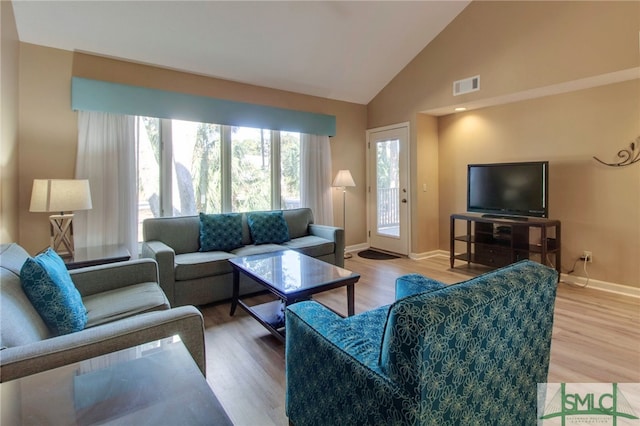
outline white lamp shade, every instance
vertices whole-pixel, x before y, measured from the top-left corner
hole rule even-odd
[[[84,179],[34,179],[30,208],[30,212],[59,212],[83,210],[87,210],[92,208],[89,180]]]
[[[349,170],[339,170],[333,182],[332,187],[354,187],[356,186],[352,176]]]

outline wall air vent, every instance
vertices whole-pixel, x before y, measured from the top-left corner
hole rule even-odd
[[[453,95],[455,96],[472,92],[480,90],[480,77],[479,75],[472,77],[455,81],[454,80],[453,87]]]

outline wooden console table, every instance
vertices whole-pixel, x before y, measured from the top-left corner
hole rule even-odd
[[[555,268],[560,274],[561,264],[561,223],[557,220],[532,218],[487,217],[477,214],[452,214],[450,218],[450,262],[452,269],[456,260],[460,260],[470,263],[474,263],[496,268],[502,267],[524,259],[531,259],[550,266],[555,264]],[[462,222],[464,226],[464,232],[456,231],[456,222]],[[464,246],[464,251],[456,253],[456,244]],[[551,263],[550,256],[555,257]]]

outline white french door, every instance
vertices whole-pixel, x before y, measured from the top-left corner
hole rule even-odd
[[[403,123],[393,126],[367,130],[367,140],[368,158],[367,162],[368,198],[368,219],[369,245],[374,248],[405,255],[409,255],[409,163],[408,159],[409,137],[409,123]]]

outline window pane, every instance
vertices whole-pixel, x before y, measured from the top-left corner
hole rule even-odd
[[[282,201],[281,205],[283,209],[291,209],[300,207],[300,133],[288,132],[280,132],[281,148],[281,193]]]
[[[239,212],[271,209],[271,134],[269,130],[241,127],[232,127],[232,160],[231,173],[232,189],[231,193],[232,211]]]
[[[176,120],[172,120],[173,176],[172,183],[173,205],[173,216],[195,215],[201,212],[215,213],[221,211],[220,136],[220,125]]]
[[[139,162],[138,166],[139,182],[139,211],[140,225],[146,217],[194,215],[199,212],[218,213],[223,211],[243,211],[272,210],[273,190],[280,193],[280,204],[283,210],[300,207],[300,134],[295,132],[277,132],[266,129],[235,127],[185,121],[139,117]],[[223,193],[222,182],[228,179],[230,186]],[[274,158],[279,158],[279,164],[272,164]],[[279,143],[279,153],[275,148],[274,143]],[[230,204],[224,200],[230,195]]]
[[[160,121],[158,118],[144,117],[139,117],[137,124],[138,136],[137,140],[138,146],[138,241],[142,241],[142,222],[147,218],[156,217],[160,217]]]

